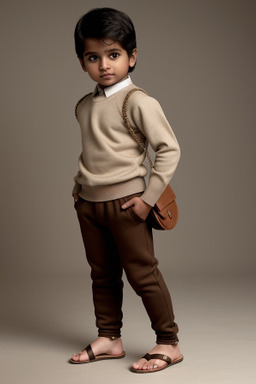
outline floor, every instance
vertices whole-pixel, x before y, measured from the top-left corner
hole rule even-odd
[[[249,276],[228,278],[195,276],[189,279],[183,276],[173,278],[168,283],[173,299],[176,316],[180,329],[180,346],[185,359],[182,363],[155,374],[137,375],[129,371],[130,364],[151,349],[154,339],[147,317],[140,302],[140,298],[136,296],[127,283],[125,284],[123,341],[127,357],[116,361],[106,361],[85,365],[72,365],[67,362],[69,357],[80,350],[96,336],[94,324],[90,282],[81,276],[56,278],[48,277],[33,279],[18,278],[4,282],[2,303],[1,332],[0,382],[6,384],[75,384],[89,382],[95,384],[105,383],[118,384],[134,383],[217,384],[256,384],[255,348],[256,340],[256,332],[255,279]]]

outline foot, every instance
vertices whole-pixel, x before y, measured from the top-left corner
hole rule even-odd
[[[172,345],[166,345],[158,344],[148,353],[151,354],[161,354],[166,355],[172,359],[170,360],[175,360],[180,358],[181,356],[180,350],[178,344]],[[137,370],[151,370],[164,367],[167,363],[163,361],[158,359],[153,359],[149,361],[143,358],[142,357],[141,359],[133,364],[132,367],[133,368]]]
[[[109,338],[105,337],[98,337],[92,344],[91,342],[91,347],[95,356],[99,355],[100,354],[108,354],[113,356],[122,354],[123,350],[122,342],[120,338],[117,338],[113,340]],[[71,359],[75,362],[82,362],[89,361],[89,357],[86,351],[80,351],[82,352],[72,355]]]

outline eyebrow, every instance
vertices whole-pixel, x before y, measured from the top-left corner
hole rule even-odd
[[[119,51],[117,52],[121,52],[121,49],[117,48],[111,48],[113,49],[109,49],[103,52],[109,53]],[[96,52],[88,52],[83,55],[85,56],[94,55],[98,55],[98,53]]]

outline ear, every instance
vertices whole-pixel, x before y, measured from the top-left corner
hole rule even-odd
[[[129,58],[129,67],[134,67],[136,63],[138,51],[136,47],[132,52]]]
[[[87,71],[87,70],[84,64],[84,62],[80,57],[79,60],[82,68],[86,73]]]

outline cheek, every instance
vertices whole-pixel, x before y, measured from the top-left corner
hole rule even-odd
[[[83,60],[79,58],[79,61],[81,66],[84,71],[86,71],[86,68]]]
[[[96,69],[96,66],[88,64],[84,67],[86,68],[86,72],[90,73],[94,73]]]

